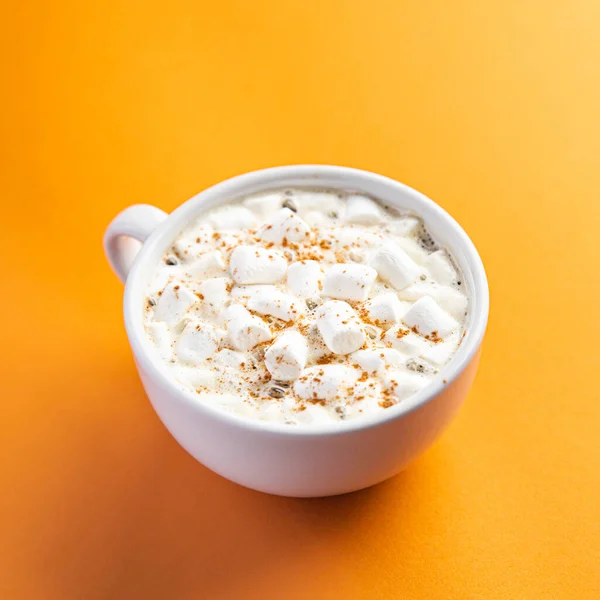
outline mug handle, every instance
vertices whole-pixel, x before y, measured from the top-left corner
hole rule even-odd
[[[125,283],[129,271],[133,262],[143,243],[155,229],[159,225],[168,217],[167,213],[156,207],[150,205],[141,204],[130,206],[118,214],[109,225],[104,235],[103,243],[106,256],[110,265],[122,283]]]

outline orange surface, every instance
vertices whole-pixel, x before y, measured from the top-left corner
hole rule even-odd
[[[600,597],[600,371],[598,314],[600,202],[600,4],[591,0],[430,1],[160,2],[55,0],[6,4],[2,21],[1,168],[3,229],[0,449],[0,597],[7,600],[252,598],[275,599],[596,599]],[[232,175],[264,166],[303,162],[333,163],[366,168],[397,178],[427,193],[450,211],[471,234],[487,266],[492,292],[492,314],[480,373],[466,407],[444,438],[405,473],[373,489],[339,498],[307,501],[271,497],[240,488],[205,470],[175,444],[151,410],[136,375],[121,320],[121,287],[101,256],[101,234],[114,213],[134,202],[149,202],[169,211],[202,188]]]

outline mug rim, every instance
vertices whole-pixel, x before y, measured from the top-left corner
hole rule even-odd
[[[487,279],[483,263],[471,239],[453,217],[434,201],[411,187],[388,177],[364,170],[341,166],[303,164],[272,167],[249,172],[232,177],[211,186],[189,198],[168,215],[143,244],[134,261],[125,284],[123,308],[126,331],[135,359],[144,372],[168,392],[171,400],[182,402],[206,416],[236,427],[268,434],[302,437],[345,434],[378,426],[400,419],[430,402],[452,383],[472,361],[481,345],[486,330],[489,311],[489,292]],[[135,301],[142,285],[144,290],[149,280],[141,277],[142,268],[154,247],[166,237],[172,242],[181,230],[173,231],[179,223],[215,205],[249,193],[237,188],[268,187],[269,179],[303,178],[314,187],[319,187],[319,179],[334,176],[350,179],[348,187],[352,188],[352,178],[368,179],[412,197],[419,204],[436,213],[438,218],[460,239],[466,262],[472,276],[472,289],[470,295],[469,332],[456,353],[444,367],[444,380],[438,377],[407,399],[380,412],[346,421],[318,424],[289,424],[252,419],[200,401],[197,394],[177,386],[158,357],[151,352],[150,345],[144,334],[142,312]],[[212,196],[215,202],[198,210],[198,204]]]

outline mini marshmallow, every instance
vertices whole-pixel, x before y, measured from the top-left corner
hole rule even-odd
[[[306,336],[309,348],[309,361],[313,363],[317,362],[321,358],[332,353],[323,340],[317,326],[313,324],[314,325],[309,326]]]
[[[352,406],[365,409],[365,403],[375,400],[376,402],[380,402],[382,388],[381,383],[375,379],[369,379],[365,381],[358,381],[355,385],[353,395],[354,403]]]
[[[290,393],[279,404],[287,422],[298,424],[308,424],[331,423],[331,416],[329,408],[315,403],[305,403],[301,401],[297,401]]]
[[[384,378],[384,387],[392,392],[393,395],[400,400],[403,400],[413,395],[428,384],[428,380],[418,375],[404,372],[388,372]]]
[[[171,360],[173,352],[172,349],[173,337],[166,322],[159,321],[161,322],[150,322],[146,324],[147,333],[161,357],[167,360]]]
[[[273,194],[253,196],[246,198],[243,202],[244,206],[258,214],[263,218],[267,217],[276,211],[281,207],[283,201],[283,197],[281,193],[273,193]]]
[[[271,333],[269,327],[258,317],[253,315],[245,308],[237,303],[228,307],[224,314],[228,340],[236,350],[245,351],[252,349],[258,344],[271,340]]]
[[[344,414],[346,418],[354,418],[362,415],[376,413],[383,408],[378,404],[382,399],[382,387],[378,380],[370,379],[370,380],[357,382],[354,387],[353,402],[344,407]]]
[[[204,392],[208,390],[215,390],[218,386],[218,379],[214,372],[211,371],[207,368],[197,366],[185,366],[181,365],[175,372],[175,379],[181,384],[187,387],[191,387]]]
[[[222,277],[204,280],[198,287],[199,292],[202,297],[203,302],[214,312],[223,308],[228,299],[229,294],[228,289],[230,282],[228,278]]]
[[[233,279],[237,284],[264,284],[275,283],[281,280],[285,274],[287,267],[287,261],[283,255],[277,251],[256,246],[239,246],[232,251],[229,268]]]
[[[257,294],[262,293],[263,290],[268,289],[274,287],[266,284],[259,284],[257,285],[234,285],[232,288],[230,293],[232,298],[238,300],[246,301]]]
[[[298,424],[309,425],[327,424],[331,423],[332,419],[330,415],[329,409],[326,408],[317,404],[313,404],[309,403],[304,405],[303,409],[298,408],[290,413],[291,418]]]
[[[260,314],[265,315],[270,315],[282,320],[287,321],[296,320],[299,316],[305,312],[306,305],[293,296],[283,293],[273,286],[261,286],[261,289],[250,297],[247,304],[247,308]]]
[[[216,230],[236,230],[250,228],[256,225],[256,218],[253,212],[247,207],[237,204],[223,206],[213,210],[206,215],[205,220],[209,224]]]
[[[311,260],[293,262],[287,269],[287,285],[291,292],[301,297],[309,297],[318,295],[321,289],[324,276],[323,270],[317,261]]]
[[[425,296],[415,302],[409,310],[402,316],[402,321],[411,328],[416,329],[420,335],[427,336],[435,336],[440,338],[444,338],[458,327],[458,323],[436,303],[434,299],[430,296]]]
[[[451,285],[457,281],[457,273],[454,267],[451,263],[446,253],[446,252],[439,250],[430,254],[425,261],[425,265],[435,281],[441,284]]]
[[[398,220],[394,220],[390,223],[389,228],[391,232],[396,234],[399,237],[404,237],[409,236],[413,234],[417,231],[421,224],[419,219],[415,217],[405,217]]]
[[[184,328],[176,344],[175,349],[178,357],[183,361],[190,364],[196,364],[211,356],[218,348],[218,340],[214,327],[200,321],[190,320]]]
[[[431,347],[432,344],[428,342],[419,336],[401,326],[395,326],[388,330],[384,336],[383,341],[391,345],[391,347],[411,357],[419,356]]]
[[[256,236],[267,242],[271,242],[281,244],[285,238],[289,242],[296,242],[305,240],[310,232],[310,228],[306,222],[299,216],[288,208],[282,208],[270,221],[261,227]]]
[[[308,357],[308,347],[306,339],[297,331],[290,331],[280,335],[265,353],[265,366],[272,375],[274,379],[282,381],[292,381],[298,378],[305,367]]]
[[[432,344],[432,347],[423,352],[422,357],[434,365],[441,367],[448,363],[453,354],[456,352],[461,340],[461,334],[457,331],[456,331],[441,342],[436,344]]]
[[[380,247],[375,253],[371,261],[371,265],[382,279],[388,282],[395,288],[399,290],[406,287],[417,279],[422,271],[419,267],[396,243],[388,242]]]
[[[154,319],[158,321],[163,321],[172,326],[178,323],[192,306],[198,302],[198,297],[183,285],[170,283],[163,290],[157,302],[154,313]]]
[[[324,400],[333,400],[336,396],[347,397],[351,395],[353,386],[358,378],[359,374],[356,369],[343,365],[338,365],[331,364],[327,365],[315,366],[305,369],[301,376],[294,382],[294,391],[301,399]]]
[[[368,296],[374,282],[377,277],[377,273],[373,268],[363,265],[351,263],[340,263],[332,266],[328,269],[324,280],[323,289],[323,295],[338,299],[349,300],[364,301]]]
[[[346,225],[341,227],[336,227],[324,230],[321,232],[324,238],[330,241],[334,249],[341,250],[345,250],[358,247],[365,248],[375,248],[380,246],[384,239],[381,234],[369,230],[360,226]]]
[[[211,394],[207,394],[202,397],[203,402],[211,403],[227,411],[243,417],[256,418],[256,405],[248,402],[240,401],[240,394],[223,393],[220,389],[218,393]]]
[[[379,327],[388,328],[393,324],[397,324],[400,320],[401,316],[405,311],[403,304],[399,300],[395,293],[391,292],[375,296],[365,303],[364,308],[368,315],[370,321]]]
[[[353,364],[357,364],[365,371],[371,374],[383,371],[386,366],[401,366],[406,360],[406,355],[401,354],[398,350],[391,348],[376,348],[372,349],[360,350],[349,356]]]
[[[212,358],[212,364],[222,367],[224,369],[230,369],[239,370],[242,366],[244,364],[248,362],[248,358],[244,353],[224,348],[214,354]]]
[[[258,406],[258,418],[263,421],[272,422],[278,422],[280,423],[286,420],[286,415],[281,402],[266,400],[262,398]]]
[[[200,281],[210,277],[218,276],[224,273],[226,269],[225,261],[221,252],[219,251],[213,251],[204,253],[194,262],[190,266],[187,271],[192,278],[197,281]]]
[[[467,296],[450,286],[438,284],[432,281],[416,282],[397,293],[401,300],[407,300],[413,302],[424,296],[431,296],[440,306],[444,310],[457,320],[461,320],[464,316],[468,307],[468,300]]]
[[[343,355],[348,354],[357,350],[364,344],[366,336],[361,323],[351,306],[342,301],[333,300],[324,303],[318,310],[316,314],[317,318],[317,327],[325,343],[331,352]]]
[[[363,263],[366,257],[366,256],[365,252],[361,250],[357,249],[351,249],[348,253],[348,258],[354,262]]]
[[[367,197],[358,195],[350,195],[347,199],[345,218],[346,222],[365,225],[375,225],[380,223],[383,219],[383,215],[381,210],[377,203]]]
[[[398,291],[398,296],[400,300],[407,301],[413,303],[423,296],[429,295],[436,299],[438,291],[441,287],[441,286],[429,278],[424,281],[418,281],[408,286],[402,290]]]
[[[327,215],[335,213],[339,215],[343,210],[345,205],[344,201],[335,194],[309,191],[297,191],[294,195],[295,200],[300,212],[316,211]]]
[[[468,305],[468,297],[457,290],[448,286],[440,286],[435,295],[432,295],[441,308],[450,314],[454,319],[459,320],[463,319],[467,313]]]
[[[327,227],[332,223],[331,218],[319,211],[311,211],[302,215],[306,223],[311,227]]]
[[[429,255],[428,251],[419,244],[416,240],[405,237],[400,237],[395,240],[396,245],[400,247],[413,261],[419,265],[424,265]]]
[[[212,243],[213,228],[209,224],[196,225],[193,232],[183,235],[175,241],[174,246],[176,253],[186,262],[191,259],[210,248]]]

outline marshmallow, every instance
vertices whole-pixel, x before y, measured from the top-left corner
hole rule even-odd
[[[237,303],[228,307],[225,312],[225,322],[227,330],[227,336],[232,346],[237,350],[244,351],[252,349],[258,344],[271,340],[271,333],[269,327],[258,317],[253,315],[245,308]]]
[[[203,301],[211,310],[211,312],[217,312],[222,308],[223,308],[228,299],[228,288],[230,281],[228,278],[222,277],[220,278],[214,278],[203,281],[198,287],[199,293]]]
[[[351,263],[342,263],[331,266],[328,270],[325,277],[323,287],[323,295],[339,299],[349,300],[364,301],[368,296],[372,285],[377,277],[377,273],[372,267]]]
[[[379,327],[387,328],[390,326],[399,322],[402,315],[405,311],[402,304],[395,293],[391,292],[372,297],[364,306],[364,309],[367,313],[370,321]]]
[[[175,241],[174,246],[176,253],[185,261],[196,256],[200,253],[207,250],[212,247],[212,240],[213,228],[207,224],[195,225],[193,232],[182,236]]]
[[[389,226],[389,230],[394,233],[399,237],[409,236],[415,233],[421,224],[420,220],[415,217],[411,217],[407,216],[398,220],[393,220]]]
[[[220,251],[205,252],[194,262],[191,265],[187,270],[192,279],[198,281],[223,274],[227,268],[222,254]]]
[[[309,191],[297,191],[294,196],[300,212],[316,211],[327,215],[335,213],[339,214],[344,210],[345,202],[335,194]]]
[[[211,394],[207,394],[202,397],[203,402],[211,403],[216,406],[239,416],[250,418],[256,418],[257,406],[253,403],[241,401],[239,394],[225,393],[219,389],[217,393]]]
[[[357,364],[365,371],[371,374],[383,371],[386,366],[401,366],[406,360],[406,355],[401,354],[398,350],[391,348],[376,348],[374,349],[360,350],[352,354],[350,358],[353,364]]]
[[[175,349],[178,357],[183,361],[190,364],[196,364],[211,356],[218,348],[218,339],[214,328],[211,326],[196,320],[190,320],[184,328],[176,344]]]
[[[345,222],[366,225],[375,225],[380,223],[383,219],[383,215],[381,210],[377,203],[367,197],[358,195],[351,195],[347,198]]]
[[[371,261],[371,265],[382,279],[388,282],[395,288],[399,290],[414,282],[420,274],[421,270],[417,264],[395,243],[389,242],[380,247],[375,253]]]
[[[306,260],[292,263],[287,270],[287,285],[291,292],[301,297],[309,297],[318,295],[321,289],[324,275],[323,271],[319,263],[313,260]]]
[[[303,424],[310,424],[331,423],[331,415],[329,407],[322,406],[317,403],[297,401],[295,397],[290,394],[279,403],[288,423]]]
[[[420,335],[444,338],[458,327],[458,323],[437,304],[431,296],[425,296],[415,302],[402,318],[402,321],[411,328],[416,329]]]
[[[460,332],[456,331],[441,342],[436,344],[432,344],[430,348],[423,352],[422,357],[434,365],[441,367],[448,363],[450,359],[457,349],[460,344],[461,336]]]
[[[324,238],[330,240],[333,248],[339,250],[346,250],[353,247],[372,248],[380,246],[384,239],[380,234],[359,226],[345,225],[345,226],[328,229],[321,232]]]
[[[231,298],[239,300],[246,301],[257,294],[262,293],[263,290],[268,289],[274,287],[270,285],[264,285],[260,284],[258,285],[236,285],[232,287],[231,292]]]
[[[256,213],[263,218],[267,217],[276,211],[281,207],[283,201],[283,197],[281,193],[273,193],[273,194],[253,196],[247,198],[243,201],[243,205]]]
[[[229,268],[233,279],[237,284],[265,284],[278,282],[282,279],[286,271],[287,265],[287,261],[283,255],[276,251],[256,246],[239,246],[232,251]]]
[[[250,228],[256,225],[256,218],[253,212],[248,208],[239,204],[231,204],[213,210],[206,215],[205,219],[207,223],[214,227],[215,230],[237,230]]]
[[[307,223],[299,216],[288,208],[282,208],[269,222],[261,227],[256,236],[267,242],[272,242],[280,245],[285,238],[289,242],[296,242],[305,240],[308,236],[310,229]]]
[[[357,249],[351,249],[348,253],[348,258],[354,262],[358,262],[359,263],[364,262],[366,255],[364,251]]]
[[[428,380],[418,375],[402,372],[388,372],[384,378],[384,385],[386,389],[391,391],[394,396],[401,400],[405,399],[413,395],[428,384]]]
[[[291,381],[297,379],[305,367],[308,357],[308,347],[306,339],[297,331],[290,331],[280,335],[265,353],[265,366],[271,374],[274,379],[282,381]]]
[[[172,357],[172,345],[173,341],[172,336],[166,323],[161,321],[162,322],[150,322],[146,324],[147,333],[161,357],[169,361]]]
[[[332,421],[329,410],[325,407],[315,404],[308,403],[308,404],[303,405],[290,413],[291,418],[298,424],[309,425],[326,424]]]
[[[248,358],[244,353],[224,348],[214,354],[212,358],[212,364],[220,367],[224,370],[231,369],[238,371],[242,368],[243,365],[248,363]]]
[[[258,418],[263,421],[272,422],[278,422],[280,423],[285,421],[286,417],[283,406],[281,402],[265,400],[264,399],[259,403],[258,410]]]
[[[323,340],[316,325],[310,325],[306,334],[309,347],[309,361],[313,363],[317,362],[321,358],[331,354],[331,352]]]
[[[382,387],[380,382],[375,379],[369,379],[365,381],[359,381],[355,384],[353,393],[354,405],[360,408],[365,408],[364,403],[361,407],[361,403],[373,400],[380,402]]]
[[[300,315],[304,313],[306,306],[304,302],[301,302],[293,296],[283,293],[273,286],[261,286],[261,289],[250,297],[247,304],[248,309],[263,315],[270,315],[285,321],[289,321],[297,319]]]
[[[357,382],[354,387],[353,402],[344,407],[344,414],[346,418],[354,418],[362,415],[375,413],[382,409],[378,404],[381,400],[382,388],[381,383],[371,378],[370,380]]]
[[[429,255],[428,251],[424,248],[416,241],[413,239],[405,237],[400,237],[395,239],[395,243],[415,262],[419,265],[424,265]]]
[[[366,336],[361,323],[353,309],[346,302],[333,300],[325,303],[318,309],[316,314],[317,318],[317,327],[325,343],[331,352],[344,355],[356,351],[364,344]]]
[[[331,364],[327,365],[315,366],[305,369],[301,376],[294,382],[294,390],[297,396],[303,399],[322,400],[332,400],[338,396],[345,398],[351,395],[353,386],[360,373],[355,369],[344,365],[336,365]]]
[[[468,300],[467,296],[452,288],[447,286],[440,286],[440,287],[435,294],[431,294],[442,309],[449,313],[454,319],[459,320],[463,319],[467,313],[468,305]]]
[[[175,379],[181,384],[186,387],[191,387],[197,390],[205,392],[205,391],[217,389],[218,385],[218,378],[215,373],[206,368],[200,367],[196,365],[194,367],[181,365],[175,372]]]
[[[412,332],[400,326],[396,326],[388,330],[385,334],[383,340],[393,348],[411,357],[418,356],[430,348],[431,344]]]
[[[163,321],[170,325],[174,325],[178,323],[192,306],[198,302],[198,297],[183,285],[170,283],[163,290],[157,302],[154,313],[154,319],[158,321]]]
[[[441,285],[432,281],[416,282],[397,293],[401,300],[406,300],[414,302],[420,298],[429,295],[447,312],[455,319],[460,320],[464,317],[468,307],[468,299],[464,294],[453,288],[445,285]]]
[[[445,251],[439,250],[428,255],[425,264],[435,281],[441,284],[451,285],[457,281],[457,273],[454,267],[451,263]]]
[[[331,218],[319,211],[310,211],[303,215],[305,222],[311,227],[326,227],[331,224]]]
[[[414,303],[420,298],[426,295],[429,295],[436,299],[439,290],[441,286],[430,279],[414,283],[399,291],[397,294],[400,300],[407,301]]]

